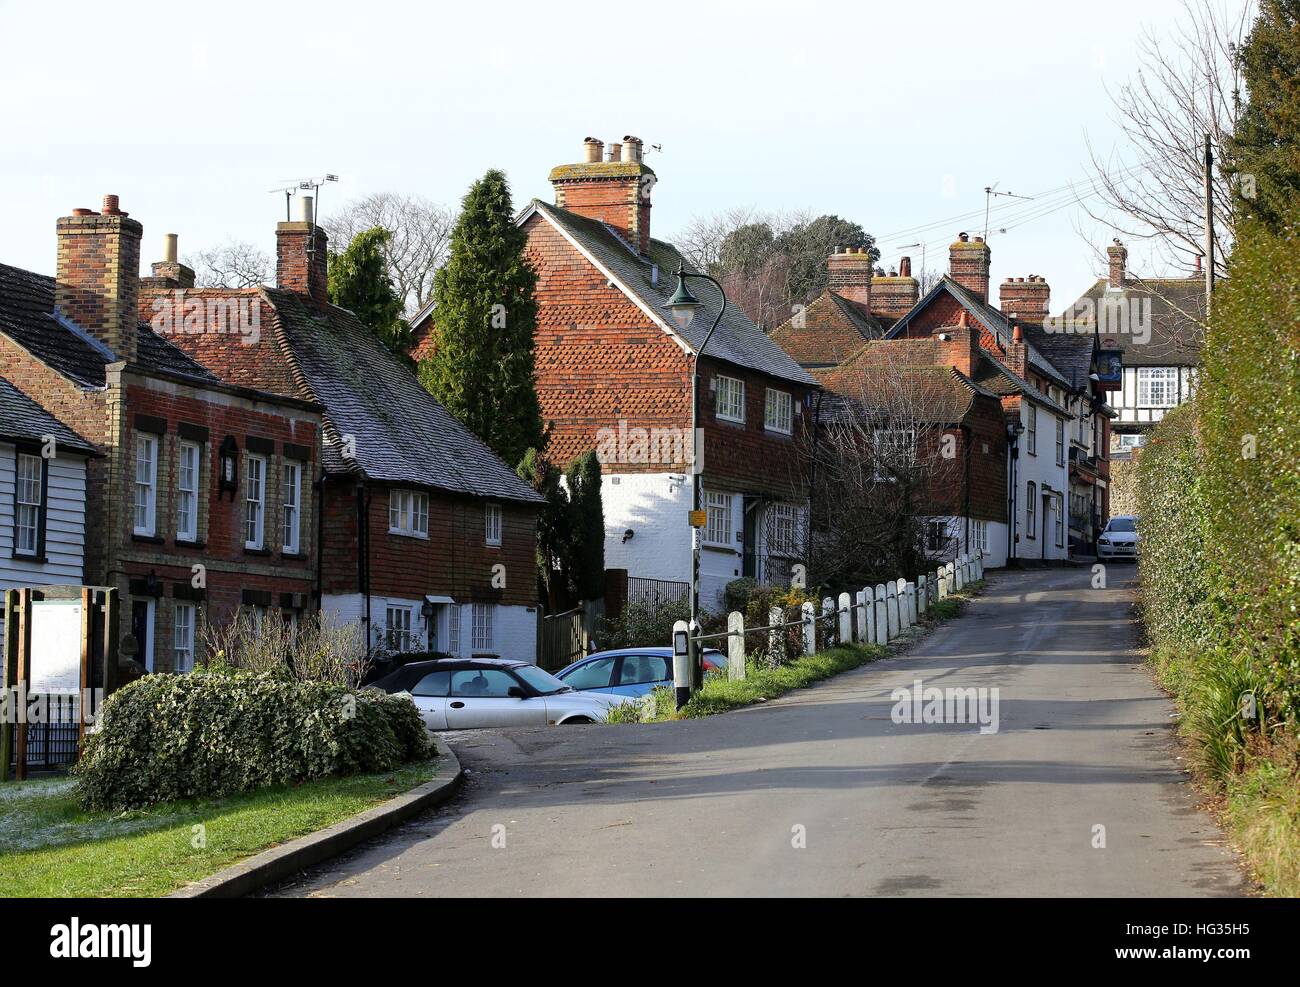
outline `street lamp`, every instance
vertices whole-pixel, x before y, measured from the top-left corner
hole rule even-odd
[[[1015,465],[1019,455],[1018,442],[1025,429],[1023,423],[1018,421],[1007,426],[1007,434],[1009,446],[1008,473],[1009,477],[1008,488],[1008,559],[1014,559],[1016,554],[1017,498]]]
[[[702,505],[701,484],[702,451],[698,425],[698,407],[699,361],[726,308],[726,295],[718,281],[706,274],[684,272],[684,264],[678,262],[676,289],[666,305],[677,327],[684,331],[690,327],[703,304],[689,289],[686,282],[688,278],[698,278],[713,283],[721,297],[721,304],[712,325],[695,351],[692,363],[691,386],[692,494],[692,521],[697,518]],[[693,690],[702,685],[702,668],[697,638],[700,629],[699,620],[700,558],[701,535],[700,529],[692,522],[692,569],[689,600],[690,608],[690,636],[689,643]]]

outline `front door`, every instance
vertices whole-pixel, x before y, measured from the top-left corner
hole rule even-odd
[[[137,643],[137,652],[134,658],[148,671],[153,671],[153,618],[155,605],[153,600],[139,599],[132,601],[131,632]]]

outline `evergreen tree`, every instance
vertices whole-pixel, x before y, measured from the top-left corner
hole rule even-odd
[[[420,364],[420,381],[456,417],[507,462],[520,462],[529,449],[544,449],[545,439],[535,384],[534,337],[537,309],[535,298],[536,274],[525,258],[526,233],[516,226],[509,187],[503,172],[490,170],[469,189],[452,235],[449,260],[436,276],[434,291],[436,345],[432,355]]]
[[[570,506],[567,494],[560,482],[560,472],[536,448],[529,448],[516,469],[518,475],[544,497],[545,503],[539,511],[537,520],[536,547],[537,574],[543,598],[550,608],[559,605],[568,588],[568,527]]]
[[[1264,0],[1247,42],[1240,51],[1242,72],[1250,95],[1226,149],[1226,168],[1236,177],[1237,209],[1241,215],[1257,219],[1275,233],[1281,232],[1296,203],[1300,201],[1300,0]]]
[[[593,449],[573,460],[565,473],[570,504],[569,539],[569,569],[572,588],[579,599],[588,600],[604,596],[604,542],[605,538],[601,482],[601,469],[598,457]]]
[[[331,253],[328,269],[328,289],[330,302],[355,313],[359,320],[378,335],[390,349],[400,352],[409,341],[409,326],[402,317],[403,303],[393,286],[386,267],[384,249],[392,234],[377,225],[357,234],[342,253]]]

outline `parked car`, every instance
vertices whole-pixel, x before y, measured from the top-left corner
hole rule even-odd
[[[617,697],[580,693],[539,667],[523,661],[484,658],[480,659],[451,659],[411,662],[372,684],[390,694],[408,694],[420,711],[428,730],[441,730],[589,723],[604,721],[611,706],[618,704]]]
[[[1137,559],[1139,552],[1139,536],[1137,528],[1138,518],[1132,515],[1117,515],[1109,520],[1098,541],[1098,559]]]
[[[643,696],[659,685],[673,685],[672,650],[669,646],[613,650],[595,653],[573,663],[556,673],[557,678],[576,690],[587,693],[602,693],[626,698]],[[702,655],[706,671],[727,669],[727,656],[715,649],[706,649]]]

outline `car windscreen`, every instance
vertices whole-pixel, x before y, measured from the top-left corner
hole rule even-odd
[[[1130,518],[1113,518],[1109,523],[1107,527],[1107,531],[1122,532],[1133,532],[1136,530],[1134,520]]]
[[[535,666],[527,665],[515,667],[511,671],[539,694],[550,694],[569,689],[568,685],[549,673]]]

